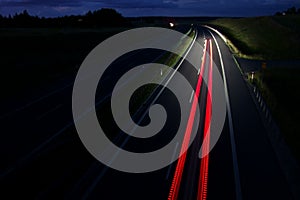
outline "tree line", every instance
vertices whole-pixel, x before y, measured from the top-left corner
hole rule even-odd
[[[56,17],[48,18],[45,17],[31,16],[26,9],[22,13],[17,13],[14,15],[4,16],[0,15],[0,27],[42,27],[80,27],[82,28],[87,27],[91,28],[104,27],[108,27],[127,26],[131,24],[119,13],[116,10],[108,8],[104,8],[94,11],[90,11],[83,15],[72,15],[60,17]]]
[[[300,15],[300,8],[297,9],[294,5],[293,7],[289,8],[286,10],[282,12],[278,12],[274,15],[280,16],[281,15]]]

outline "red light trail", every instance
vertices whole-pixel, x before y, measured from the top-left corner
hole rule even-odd
[[[204,157],[202,157],[200,167],[200,171],[198,189],[198,200],[207,200],[208,174],[209,155],[208,150],[209,152],[210,134],[211,117],[212,113],[212,68],[213,64],[212,55],[212,43],[210,39],[209,41],[209,45],[210,51],[209,49],[210,58],[210,62],[208,78],[208,89],[206,106],[205,121],[204,127],[203,144],[203,148],[202,155],[207,155]]]
[[[202,62],[200,70],[200,74],[198,78],[195,94],[193,100],[191,109],[183,141],[180,153],[181,157],[178,159],[176,167],[174,176],[172,182],[168,198],[168,200],[176,200],[178,197],[179,190],[183,172],[185,162],[187,153],[188,152],[184,150],[186,150],[190,141],[191,134],[194,122],[195,115],[197,107],[199,97],[203,80],[203,76],[205,69],[204,65],[205,65],[206,56],[207,48],[207,40],[205,40],[203,58],[202,57]]]

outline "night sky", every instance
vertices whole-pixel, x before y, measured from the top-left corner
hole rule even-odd
[[[0,0],[0,14],[4,15],[13,14],[27,9],[31,15],[46,16],[46,17],[59,16],[73,14],[83,14],[90,10],[94,10],[102,8],[113,8],[120,12],[124,16],[251,16],[272,15],[278,11],[282,11],[292,6],[300,7],[300,0],[89,0],[85,1],[79,0]]]

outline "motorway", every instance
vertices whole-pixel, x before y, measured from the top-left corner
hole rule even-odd
[[[196,36],[185,56],[199,55],[198,70],[192,67],[185,61],[179,62],[174,68],[186,78],[194,89],[188,97],[190,104],[190,117],[183,141],[179,142],[174,151],[178,153],[189,140],[190,129],[195,128],[195,123],[199,127],[195,139],[188,150],[179,159],[168,166],[156,171],[147,173],[125,173],[110,168],[97,161],[85,148],[77,135],[72,116],[72,88],[75,77],[70,77],[61,81],[48,92],[35,98],[27,103],[12,106],[7,108],[5,113],[1,113],[0,120],[2,131],[0,143],[0,153],[2,159],[0,167],[1,195],[5,195],[9,199],[20,197],[35,199],[153,199],[161,200],[191,199],[238,199],[293,199],[287,182],[267,136],[265,127],[245,81],[236,64],[229,49],[219,35],[207,27],[199,26],[193,28],[196,32]],[[134,116],[134,121],[144,125],[150,122],[148,116],[141,118],[148,107],[154,103],[162,104],[168,114],[166,124],[159,134],[147,139],[138,139],[130,137],[119,129],[114,121],[110,109],[110,97],[114,86],[124,73],[136,66],[152,62],[158,62],[164,54],[161,50],[147,49],[132,52],[122,56],[115,61],[105,73],[99,84],[96,96],[96,104],[99,122],[105,132],[109,133],[108,137],[118,146],[134,152],[146,152],[158,149],[169,142],[174,136],[178,128],[180,112],[176,98],[169,90],[158,87],[152,95],[138,112]],[[199,160],[198,154],[204,137],[209,136],[210,130],[212,103],[213,99],[209,98],[208,91],[212,89],[214,78],[212,69],[218,69],[223,79],[227,113],[222,133],[216,145],[208,155]],[[193,116],[197,102],[199,104],[200,120]],[[171,74],[167,74],[166,79],[170,78],[170,82],[180,89],[181,84],[173,81]],[[203,47],[204,51],[192,46],[195,40]],[[184,27],[181,31],[186,32],[189,27]],[[218,68],[211,68],[214,62]]]

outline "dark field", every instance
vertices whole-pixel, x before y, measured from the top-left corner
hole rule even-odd
[[[300,132],[298,126],[300,122],[299,120],[300,106],[299,104],[300,100],[300,92],[299,88],[300,82],[300,68],[295,68],[284,67],[280,68],[267,69],[255,75],[255,83],[260,89],[262,93],[264,98],[271,109],[273,116],[277,122],[279,127],[283,134],[286,141],[290,147],[294,155],[300,160]]]
[[[38,89],[54,81],[72,74],[76,73],[82,61],[92,49],[102,41],[110,36],[126,29],[124,28],[112,28],[108,29],[0,29],[0,42],[1,46],[0,63],[2,75],[1,82],[2,99],[6,97],[13,97],[17,98],[25,93]],[[31,91],[24,91],[29,89]]]

